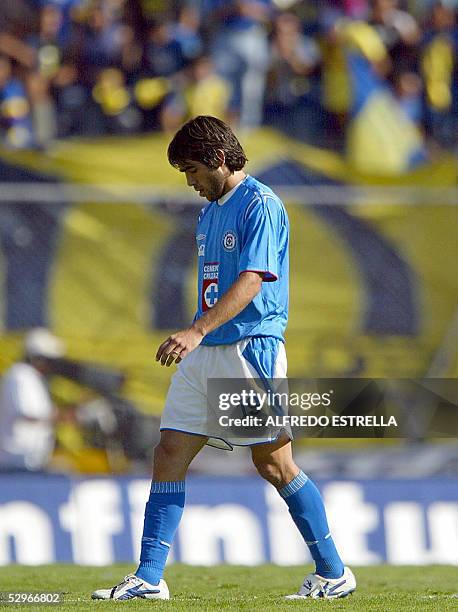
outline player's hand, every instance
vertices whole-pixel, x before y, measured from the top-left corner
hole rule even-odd
[[[200,344],[204,336],[205,335],[194,327],[190,327],[186,329],[181,330],[170,336],[159,346],[156,356],[156,361],[160,361],[162,365],[169,367],[173,362],[180,363],[180,361]]]

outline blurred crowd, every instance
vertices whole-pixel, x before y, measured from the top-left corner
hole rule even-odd
[[[314,144],[340,148],[349,122],[362,109],[375,85],[388,93],[403,116],[417,127],[425,141],[435,147],[457,147],[457,0],[160,0],[2,0],[0,7],[0,128],[2,141],[12,148],[45,147],[56,138],[110,134],[134,134],[152,130],[173,130],[190,116],[203,113],[221,116],[240,129],[253,129],[265,123]]]

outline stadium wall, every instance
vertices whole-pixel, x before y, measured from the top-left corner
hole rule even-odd
[[[144,508],[150,484],[147,478],[96,478],[76,479],[55,475],[0,475],[0,565],[15,563],[34,565],[62,562],[102,566],[122,561],[134,562],[138,559]],[[320,482],[334,536],[346,562],[352,565],[403,564],[458,564],[458,479],[422,479],[416,480],[333,480]],[[272,487],[256,477],[193,477],[187,479],[187,505],[169,561],[208,566],[224,563],[252,566],[268,562],[283,565],[293,565],[311,562],[308,552],[288,514],[287,507]]]

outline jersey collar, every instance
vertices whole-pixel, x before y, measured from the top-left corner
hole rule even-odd
[[[227,202],[241,185],[242,185],[249,175],[246,175],[242,180],[229,191],[216,201],[217,206],[221,206]]]

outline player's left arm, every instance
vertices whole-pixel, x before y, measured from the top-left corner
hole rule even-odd
[[[243,271],[226,293],[220,298],[216,304],[198,319],[188,328],[181,330],[170,336],[160,346],[156,355],[156,361],[160,361],[162,365],[170,366],[175,360],[177,364],[188,354],[198,346],[207,334],[234,318],[251,302],[261,289],[264,274],[251,271]]]

